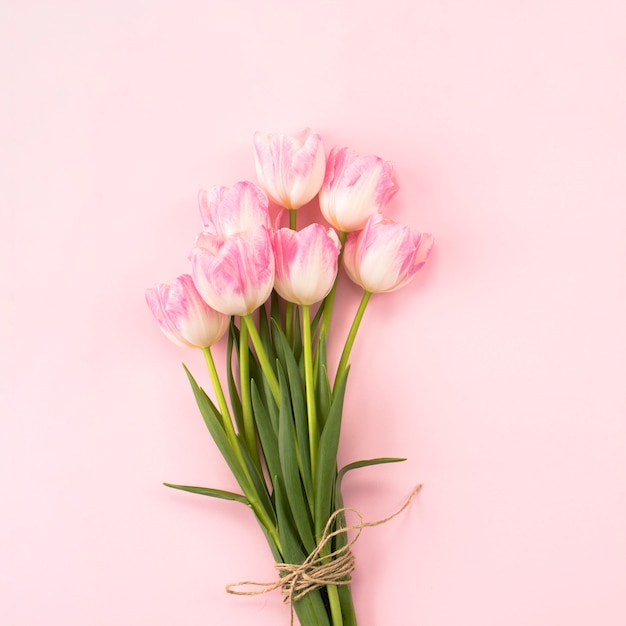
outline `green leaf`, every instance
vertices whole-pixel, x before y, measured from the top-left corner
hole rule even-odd
[[[194,395],[203,418],[212,437],[248,500],[258,501],[252,495],[256,493],[260,505],[271,520],[275,524],[275,512],[267,491],[267,487],[258,470],[251,460],[245,447],[238,438],[232,443],[227,436],[223,426],[219,412],[204,390],[200,388],[188,369],[184,367],[191,384]],[[237,450],[234,449],[233,445],[237,445]],[[243,459],[245,466],[239,460]]]
[[[266,380],[261,367],[253,350],[249,347],[249,373],[251,380],[255,380],[260,385],[260,389],[265,389],[264,382]],[[269,386],[267,386],[267,392],[271,397],[271,392]]]
[[[249,356],[249,372],[251,380],[255,382],[260,401],[267,411],[268,416],[273,429],[277,434],[278,428],[278,408],[275,401],[269,384],[257,359],[256,355],[251,348]],[[274,354],[273,346],[270,353]]]
[[[267,485],[264,478],[256,464],[253,461],[241,438],[237,438],[240,446],[240,451],[245,463],[253,485],[259,497],[260,503],[263,508],[270,519],[271,523],[275,526],[276,520],[274,506],[269,495]]]
[[[278,442],[279,456],[287,497],[296,527],[299,533],[303,546],[307,552],[311,552],[315,546],[309,509],[305,499],[297,456],[297,443],[289,391],[282,368],[281,366],[278,371],[281,396],[280,400]]]
[[[244,470],[237,458],[235,452],[227,435],[224,429],[221,416],[217,408],[202,388],[197,383],[192,375],[187,368],[183,366],[188,377],[198,406],[205,423],[213,439],[232,472],[245,493],[249,483]]]
[[[276,359],[274,348],[272,341],[272,332],[270,320],[268,318],[266,310],[264,306],[261,306],[258,310],[258,322],[259,334],[265,351],[270,362],[270,363],[274,363]]]
[[[337,484],[339,488],[344,475],[349,471],[363,467],[391,463],[402,462],[406,460],[406,458],[385,457],[356,461],[345,466],[338,472],[337,479]]]
[[[317,416],[320,428],[323,429],[329,412],[332,400],[332,390],[328,376],[327,365],[327,360],[326,341],[324,337],[320,337],[316,354],[316,362],[317,380],[315,385],[316,389],[316,399],[318,410]]]
[[[284,563],[301,564],[305,559],[307,555],[304,551],[293,523],[290,513],[290,509],[285,492],[285,488],[280,478],[276,475],[274,478],[279,535],[283,551]],[[294,608],[301,624],[308,626],[332,626],[320,589],[308,594],[294,604]]]
[[[260,476],[257,469],[250,459],[246,449],[238,438],[231,442],[225,431],[219,412],[204,390],[200,388],[188,369],[184,366],[200,411],[207,427],[217,446],[254,510],[256,517],[265,529],[270,533],[276,522],[275,510],[268,493],[264,480]],[[264,515],[268,519],[263,519]]]
[[[343,622],[343,626],[357,626],[357,623],[350,585],[341,585],[337,587],[339,595]]]
[[[281,326],[280,298],[277,292],[273,290],[271,295],[270,304],[270,316],[273,321],[275,320],[278,325]]]
[[[303,562],[307,555],[305,552],[301,542],[291,514],[291,510],[282,478],[278,475],[274,475],[273,480],[275,486],[276,504],[276,511],[278,523],[278,530],[284,557],[286,563],[298,564]]]
[[[279,412],[279,408],[276,403],[268,383],[264,378],[263,383],[263,387],[265,394],[265,400],[264,405],[266,409],[273,429],[277,436],[278,430]]]
[[[250,506],[248,499],[243,495],[223,490],[202,487],[163,483],[166,486],[171,488],[220,499],[235,501]]]
[[[392,463],[405,461],[405,458],[384,457],[358,461],[349,464],[344,467],[338,472],[336,480],[335,501],[335,511],[341,510],[344,506],[341,490],[341,482],[346,473],[351,470],[363,467],[388,463]],[[336,536],[333,542],[333,549],[337,550],[343,547],[347,542],[347,538],[345,534],[341,533]],[[338,528],[345,527],[345,516],[343,513],[338,516],[336,526]],[[345,601],[342,597],[342,603]]]
[[[338,472],[336,480],[335,499],[335,510],[341,510],[344,506],[341,488],[342,479],[348,471],[359,468],[374,465],[389,463],[401,462],[407,459],[401,458],[384,457],[358,461],[349,464],[344,467]],[[333,542],[334,549],[338,549],[347,543],[347,538],[345,534],[338,534]],[[337,520],[337,528],[345,526],[345,517],[342,513]]]
[[[272,427],[277,434],[278,430],[278,408],[273,396],[270,386],[256,357],[255,353],[251,349],[250,354],[249,372],[251,380],[255,382],[261,402],[266,409]]]
[[[300,362],[303,352],[303,345],[302,328],[300,318],[300,308],[296,306],[295,311],[294,333],[293,350],[293,354],[297,362]]]
[[[309,508],[312,508],[313,498],[313,489],[309,442],[308,421],[308,416],[303,378],[303,374],[299,368],[294,355],[290,349],[286,337],[280,328],[274,327],[274,334],[280,347],[287,373],[295,426],[295,438],[298,444],[297,453],[298,464],[309,503]]]
[[[227,379],[229,394],[238,432],[243,432],[243,413],[241,400],[233,372],[233,361],[232,356],[234,351],[238,355],[239,345],[239,331],[231,317],[227,348]]]
[[[349,368],[348,367],[336,385],[336,390],[325,426],[320,437],[318,462],[316,472],[314,485],[315,503],[315,523],[314,523],[316,539],[319,540],[330,515],[334,498],[337,469],[337,453],[341,428],[343,405]]]
[[[318,589],[308,593],[307,595],[294,603],[294,609],[298,617],[298,620],[301,625],[312,626],[332,626],[332,619],[328,614],[323,598],[326,590]],[[344,626],[348,626],[346,623]]]
[[[228,339],[227,366],[228,384],[231,401],[235,415],[238,432],[245,432],[243,421],[243,410],[232,362],[232,355],[235,354],[238,358],[240,346],[240,331],[231,319],[231,326]],[[255,353],[250,347],[249,349],[249,373],[251,380],[256,380],[264,403],[268,404],[264,396],[271,397],[271,392],[263,374]],[[237,364],[236,368],[237,376],[239,375],[239,368]],[[273,354],[273,347],[270,352]]]
[[[322,317],[323,311],[323,305],[320,305],[317,310],[311,322],[311,331],[312,335],[315,335],[319,326],[319,323]]]
[[[266,407],[263,403],[257,387],[256,381],[252,381],[251,390],[251,396],[255,421],[262,451],[270,476],[282,476],[282,470],[279,459],[277,434],[272,425]]]

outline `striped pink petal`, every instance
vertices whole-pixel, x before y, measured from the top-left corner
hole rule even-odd
[[[257,131],[254,136],[254,152],[257,175],[260,185],[271,199],[280,206],[291,209],[298,209],[313,199],[322,185],[325,169],[325,156],[323,142],[320,135],[308,129],[296,136],[281,134],[264,134]]]
[[[208,190],[200,190],[198,198],[201,217],[205,231],[224,238],[243,232],[251,232],[259,225],[270,226],[270,222],[267,197],[263,191],[253,183],[248,181],[241,181],[231,187],[215,186]]]
[[[349,233],[344,246],[343,262],[346,272],[352,281],[358,284],[365,290],[373,293],[394,291],[407,284],[426,261],[434,242],[433,235],[414,232],[407,226],[385,219],[379,213],[370,217],[362,231]]]
[[[349,232],[362,229],[370,216],[383,210],[398,189],[394,175],[392,163],[375,156],[361,156],[347,148],[333,148],[328,158],[325,178],[320,193],[320,208],[325,219],[340,231]]]
[[[190,275],[182,275],[171,284],[159,284],[146,291],[146,301],[159,326],[166,336],[179,346],[201,348],[208,347],[220,339],[228,328],[229,317],[212,309],[201,297],[196,288]]]
[[[276,274],[274,288],[285,300],[303,305],[311,305],[321,300],[330,292],[336,276],[339,251],[341,246],[335,231],[331,229],[326,230],[321,224],[314,223],[299,231],[283,228],[275,232],[272,239],[276,264]]]
[[[243,233],[224,239],[210,233],[200,235],[190,255],[194,283],[204,300],[215,309],[229,315],[247,315],[260,306],[270,295],[274,281],[274,259],[269,232],[265,226],[258,226],[253,232]]]

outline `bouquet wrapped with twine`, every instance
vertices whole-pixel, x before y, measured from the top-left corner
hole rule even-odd
[[[396,515],[374,522],[347,523],[340,485],[345,472],[361,467],[404,460],[386,457],[357,461],[339,469],[337,459],[351,350],[371,295],[393,291],[408,283],[425,262],[433,245],[433,238],[382,216],[389,199],[398,191],[392,164],[376,156],[361,156],[347,148],[333,148],[327,158],[321,136],[308,130],[296,136],[255,133],[254,154],[259,185],[244,180],[230,187],[217,186],[198,194],[203,228],[190,253],[190,272],[167,284],[159,284],[146,291],[146,300],[161,330],[176,344],[203,350],[214,393],[209,396],[185,368],[203,420],[242,492],[165,483],[170,487],[244,504],[252,510],[264,533],[277,566],[277,581],[265,584],[245,582],[227,586],[228,592],[249,595],[279,588],[302,626],[355,626],[357,622],[349,584],[355,563],[350,548],[363,527],[384,523]],[[339,267],[363,290],[336,369],[330,370],[327,355],[333,312]],[[327,226],[316,222],[298,230],[298,212],[317,198]],[[225,382],[221,379],[210,347],[227,336]],[[275,221],[270,218],[270,202],[282,209]]]

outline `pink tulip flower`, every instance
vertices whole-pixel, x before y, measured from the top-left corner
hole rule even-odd
[[[434,241],[433,235],[413,232],[407,226],[385,219],[379,213],[370,217],[362,231],[349,233],[345,242],[343,258],[344,267],[351,280],[361,286],[365,291],[373,293],[394,291],[408,283],[423,265],[428,257]]]
[[[325,166],[325,154],[321,136],[307,129],[297,136],[292,136],[281,134],[263,134],[257,131],[254,136],[254,152],[257,175],[260,185],[271,199],[280,206],[290,209],[298,209],[312,200],[319,191],[324,178]]]
[[[225,186],[215,186],[208,190],[200,190],[198,198],[201,217],[205,231],[225,239],[242,232],[251,232],[259,225],[270,226],[268,200],[264,192],[252,182],[242,181],[229,188]]]
[[[325,178],[319,196],[320,208],[325,219],[339,231],[349,232],[362,229],[366,221],[372,214],[381,212],[398,189],[394,176],[392,163],[375,156],[360,156],[349,148],[334,148],[331,151],[327,162]]]
[[[330,292],[337,273],[338,257],[341,246],[338,237],[333,229],[326,230],[321,224],[314,223],[299,231],[283,228],[273,233],[272,240],[276,265],[276,274],[274,288],[287,301],[302,305],[311,305],[321,300]]]
[[[249,314],[261,305],[269,296],[273,287],[275,266],[269,230],[261,224],[253,232],[237,234],[225,239],[206,232],[199,235],[190,256],[194,282],[203,299],[213,308],[226,314],[244,316]]]
[[[228,329],[229,317],[210,308],[199,294],[190,275],[182,275],[175,280],[173,284],[160,284],[146,291],[146,301],[160,328],[168,338],[178,345],[185,347],[206,348],[217,342]]]

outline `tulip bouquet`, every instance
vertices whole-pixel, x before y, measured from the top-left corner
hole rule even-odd
[[[298,136],[254,134],[254,152],[259,185],[245,181],[230,187],[217,186],[198,195],[203,228],[190,253],[191,274],[147,290],[147,302],[162,331],[175,343],[203,350],[213,388],[213,400],[186,370],[205,424],[239,485],[240,493],[205,487],[165,484],[178,489],[246,504],[255,515],[265,535],[279,571],[278,582],[269,588],[281,588],[302,626],[355,626],[356,620],[349,584],[353,564],[341,492],[341,481],[346,472],[360,467],[403,460],[389,457],[356,461],[339,470],[337,457],[350,356],[359,326],[372,294],[393,291],[406,284],[425,263],[433,243],[432,235],[418,233],[381,215],[397,188],[391,163],[374,156],[360,156],[348,148],[334,148],[326,159],[322,138],[308,130]],[[329,368],[327,351],[339,266],[364,290],[336,368]],[[317,196],[321,213],[331,227],[316,223],[297,230],[297,212]],[[227,340],[224,387],[210,348],[226,334]],[[283,209],[272,227],[268,199]],[[289,227],[280,227],[282,216],[288,216]]]

